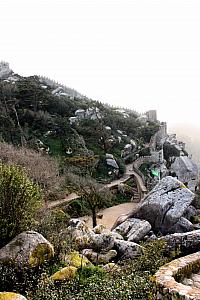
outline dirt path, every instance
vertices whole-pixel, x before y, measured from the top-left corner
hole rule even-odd
[[[51,209],[58,206],[62,204],[76,199],[80,197],[75,193],[72,193],[70,194],[65,198],[60,200],[49,202],[47,202],[46,207],[47,209]]]
[[[114,206],[100,211],[98,214],[103,214],[103,218],[101,219],[97,219],[97,224],[102,224],[107,227],[105,228],[111,229],[115,222],[118,217],[122,214],[126,214],[130,212],[132,210],[137,207],[138,203],[128,202],[129,203],[125,203]],[[92,218],[89,216],[85,216],[80,218],[80,219],[85,220],[87,225],[91,228],[92,228]]]
[[[128,179],[133,175],[136,177],[142,190],[146,190],[146,188],[141,177],[133,170],[133,164],[128,164],[130,165],[126,165],[126,170],[123,176],[119,179],[115,180],[108,184],[105,184],[105,187],[110,188],[118,185],[122,183]],[[45,208],[47,209],[51,209],[65,203],[69,202],[78,198],[80,197],[75,193],[71,193],[63,199],[51,202],[47,202]]]

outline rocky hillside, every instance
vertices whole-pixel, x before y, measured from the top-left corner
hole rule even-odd
[[[1,108],[0,117],[0,137],[1,141],[33,148],[38,151],[52,155],[64,158],[64,161],[71,165],[88,165],[98,163],[102,174],[118,174],[123,171],[123,159],[139,151],[148,143],[159,127],[159,123],[151,112],[141,116],[136,111],[109,106],[88,98],[76,91],[59,84],[47,78],[39,76],[24,77],[17,74],[12,71],[7,63],[1,61],[0,66],[0,104]]]

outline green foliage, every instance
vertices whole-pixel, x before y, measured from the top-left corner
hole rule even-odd
[[[72,201],[70,203],[66,208],[67,213],[73,218],[82,217],[80,216],[90,215],[91,213],[89,205],[87,201],[83,198],[79,198]]]
[[[17,166],[10,166],[0,163],[0,226],[1,246],[21,232],[28,229],[34,221],[35,215],[42,202],[42,196],[41,191],[37,185],[32,183],[27,177],[23,169]]]
[[[105,279],[107,276],[107,272],[106,274],[105,270],[98,266],[87,266],[80,268],[78,271],[77,276],[79,280],[79,282],[83,284],[84,283],[88,281],[88,279],[93,280],[97,279],[97,280],[101,279]]]
[[[146,162],[148,163],[143,163],[139,168],[140,171],[146,176],[150,175],[149,174],[149,172],[153,164],[152,162]]]
[[[151,155],[150,150],[150,148],[148,147],[147,148],[143,148],[141,151],[140,149],[139,156],[150,156]]]
[[[56,96],[51,93],[58,85],[47,80],[48,84],[36,76],[24,77],[19,77],[19,79],[14,85],[8,82],[0,81],[0,105],[1,109],[0,116],[0,137],[3,141],[17,145],[28,146],[38,151],[49,148],[49,154],[63,159],[75,156],[101,156],[107,153],[112,153],[117,160],[121,158],[121,151],[128,142],[132,139],[142,142],[148,142],[159,127],[156,123],[149,122],[143,126],[137,119],[137,114],[133,111],[127,111],[128,115],[125,119],[123,114],[116,111],[116,108],[110,107],[99,102],[87,98],[77,99],[72,99],[67,96]],[[86,118],[81,120],[70,126],[69,118],[74,116],[76,110],[81,109],[87,109],[92,107],[96,107],[100,109],[101,116],[94,119]],[[101,168],[95,172],[93,169],[91,174],[98,179],[110,179],[105,169]],[[124,170],[123,163],[119,162],[121,175]],[[117,130],[122,130],[121,141],[118,140],[119,134]],[[43,144],[37,145],[39,139]],[[107,131],[106,126],[112,127]],[[47,88],[42,88],[43,83]]]
[[[125,172],[126,168],[125,164],[123,160],[119,158],[119,159],[116,160],[117,163],[119,167],[119,175],[122,176]]]
[[[151,278],[159,268],[161,266],[170,261],[173,257],[165,257],[165,245],[161,240],[143,244],[145,249],[144,254],[132,260],[125,261],[121,262],[121,272],[117,274],[106,274],[104,270],[100,267],[83,267],[79,269],[76,278],[70,281],[58,283],[56,284],[48,280],[49,276],[60,268],[65,266],[64,261],[52,261],[42,267],[31,270],[18,270],[0,265],[0,270],[1,274],[0,281],[0,291],[11,290],[25,295],[29,300],[63,300],[67,299],[82,300],[84,299],[89,300],[103,300],[108,299],[114,300],[118,299],[121,300],[128,299],[133,300],[137,299],[144,300],[152,299],[152,292],[154,285]]]

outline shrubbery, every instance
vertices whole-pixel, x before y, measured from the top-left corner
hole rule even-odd
[[[121,272],[116,274],[108,274],[100,267],[83,267],[78,270],[76,278],[70,281],[59,283],[54,283],[48,280],[53,270],[57,270],[57,266],[54,262],[50,262],[41,268],[30,271],[24,270],[19,273],[15,270],[1,268],[0,286],[0,290],[3,290],[8,284],[8,277],[10,280],[10,284],[14,286],[14,290],[27,296],[28,300],[63,300],[67,299],[82,300],[116,300],[135,299],[146,300],[151,299],[154,285],[151,279],[160,266],[161,266],[172,259],[168,257],[165,257],[164,250],[165,247],[163,242],[159,241],[155,241],[142,245],[146,248],[142,256],[138,257],[133,260],[121,262]],[[26,284],[22,285],[22,277]],[[15,279],[13,282],[11,278]],[[62,267],[61,263],[59,266]]]
[[[7,242],[21,232],[28,229],[33,222],[35,214],[40,206],[42,202],[42,196],[40,188],[35,184],[30,181],[22,168],[17,166],[11,166],[0,163],[0,238],[1,236],[0,244],[1,246]]]
[[[28,177],[36,183],[38,183],[43,190],[47,198],[50,197],[59,197],[60,191],[64,183],[64,179],[59,173],[59,165],[56,160],[47,155],[45,156],[33,150],[23,147],[15,147],[6,143],[0,143],[0,156],[1,160],[7,164],[12,165],[18,165],[26,169],[26,174],[27,172]]]

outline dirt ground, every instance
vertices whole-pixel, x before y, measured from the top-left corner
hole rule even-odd
[[[130,203],[125,203],[114,206],[100,211],[99,214],[103,214],[103,215],[102,219],[97,219],[97,223],[99,224],[103,224],[105,226],[109,229],[111,229],[114,224],[116,220],[121,214],[125,214],[129,213],[132,209],[136,208],[138,204],[137,203],[129,202]],[[88,216],[85,216],[79,219],[85,220],[87,225],[90,227],[92,227],[92,218]]]

